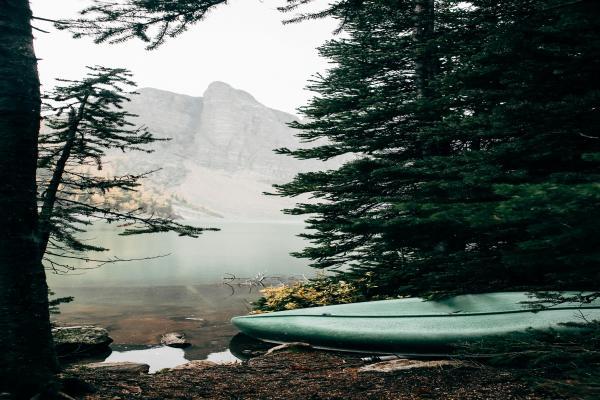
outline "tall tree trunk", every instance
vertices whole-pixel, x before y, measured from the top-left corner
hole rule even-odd
[[[433,95],[430,84],[438,69],[439,62],[431,47],[431,41],[434,37],[435,19],[435,0],[415,0],[414,17],[414,33],[415,51],[414,55],[415,81],[416,97],[422,104],[426,104],[428,100],[432,99]],[[432,154],[435,151],[430,144],[426,143],[427,138],[421,137],[415,143],[415,154],[416,158],[422,158]],[[436,115],[433,115],[430,109],[426,108],[419,111],[417,117],[423,124],[432,125],[436,119]]]
[[[432,42],[435,38],[435,21],[436,15],[435,0],[415,0],[415,33],[414,38],[416,47],[415,60],[415,80],[417,95],[423,101],[434,101],[436,96],[431,84],[440,70],[440,61]],[[436,138],[424,138],[425,144],[421,140],[418,144],[418,156],[422,157],[435,156],[448,156],[452,153],[450,141]],[[441,251],[449,253],[464,249],[464,243],[456,237],[450,236],[438,243],[437,247]],[[435,107],[429,107],[422,111],[419,117],[422,122],[431,126],[439,122],[439,114]]]
[[[32,30],[30,25],[31,13],[28,0],[0,0],[0,331],[0,392],[7,391],[17,393],[22,397],[38,392],[51,383],[57,368],[53,347],[49,317],[46,279],[43,267],[39,260],[39,247],[36,233],[37,229],[36,181],[37,139],[40,122],[40,96],[36,57],[34,52]]]
[[[416,44],[415,65],[415,82],[418,97],[426,101],[434,101],[436,96],[432,83],[436,78],[440,71],[440,60],[433,42],[436,38],[435,27],[436,13],[435,4],[435,0],[416,0],[415,9],[415,40]],[[451,151],[451,146],[449,141],[445,140],[439,140],[432,144],[425,146],[421,149],[421,156],[433,155],[444,156],[450,155]],[[420,117],[422,121],[428,124],[433,125],[439,122],[439,111],[434,106],[423,111]]]
[[[415,69],[417,93],[421,97],[431,97],[430,82],[439,69],[439,61],[432,49],[430,41],[434,38],[435,8],[435,0],[416,0],[415,9],[415,38],[417,49],[416,48]]]

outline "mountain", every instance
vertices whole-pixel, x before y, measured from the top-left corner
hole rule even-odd
[[[217,216],[226,218],[260,220],[286,219],[280,210],[293,205],[294,200],[262,195],[266,191],[272,191],[271,184],[289,181],[300,170],[317,170],[324,167],[323,163],[315,161],[301,161],[274,153],[273,149],[281,147],[298,147],[299,143],[294,136],[296,131],[285,125],[297,118],[293,115],[264,106],[248,93],[234,88],[224,82],[214,82],[207,88],[202,97],[193,97],[151,88],[142,88],[127,106],[126,110],[138,115],[132,122],[149,128],[155,136],[167,137],[172,140],[154,144],[154,152],[148,155],[140,152],[123,154],[115,152],[109,155],[106,163],[109,173],[120,174],[159,170],[145,179],[141,191],[144,197],[155,197],[170,202],[176,214],[189,218],[208,216]]]

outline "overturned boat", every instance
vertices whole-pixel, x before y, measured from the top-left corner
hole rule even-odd
[[[532,306],[532,299],[526,292],[505,292],[457,296],[437,301],[426,301],[420,298],[410,298],[318,307],[236,317],[231,322],[245,334],[264,341],[276,343],[305,342],[319,348],[376,353],[429,354],[446,354],[453,345],[481,340],[490,337],[526,331],[528,329],[566,331],[578,329],[571,324],[600,319],[600,301],[584,304],[571,302],[554,305],[547,304]]]

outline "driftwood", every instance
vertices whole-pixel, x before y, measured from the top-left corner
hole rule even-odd
[[[465,366],[466,363],[454,360],[437,360],[425,361],[397,358],[392,360],[374,363],[359,368],[357,372],[380,372],[384,373],[402,370],[425,368],[440,368],[448,366],[457,367]]]
[[[298,348],[305,349],[312,349],[312,347],[310,344],[302,342],[290,342],[292,343],[287,343],[276,346],[271,348],[267,351],[265,355],[268,355],[278,351],[295,348],[298,349]]]
[[[252,293],[255,290],[259,290],[268,286],[288,284],[308,280],[306,276],[302,275],[285,277],[279,276],[268,276],[261,272],[253,277],[238,277],[234,274],[230,273],[226,273],[222,278],[223,285],[229,287],[231,290],[231,295],[234,295],[236,288],[248,288],[248,293]]]

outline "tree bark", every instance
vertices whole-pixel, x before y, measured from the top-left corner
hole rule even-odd
[[[57,365],[53,347],[49,317],[46,278],[41,262],[37,231],[37,199],[36,182],[37,138],[40,122],[40,102],[39,81],[30,20],[31,12],[28,0],[0,0],[0,264],[0,360],[0,392],[7,391],[17,394],[20,399],[43,390],[52,384]]]

